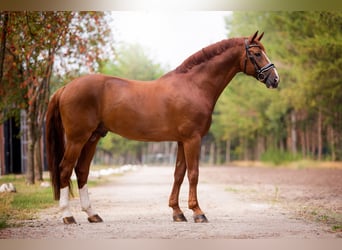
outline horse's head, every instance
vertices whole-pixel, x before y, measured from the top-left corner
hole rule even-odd
[[[245,48],[245,56],[241,64],[243,67],[243,71],[245,74],[254,76],[258,80],[264,83],[269,88],[277,88],[279,81],[279,76],[276,69],[274,65],[268,58],[265,51],[264,47],[260,41],[265,33],[262,33],[258,38],[258,30],[254,35],[249,38],[246,38],[244,42]]]

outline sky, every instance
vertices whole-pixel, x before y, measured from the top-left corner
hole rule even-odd
[[[174,69],[179,65],[188,57],[204,47],[227,38],[227,31],[225,27],[224,17],[230,15],[230,12],[216,11],[204,11],[200,12],[192,11],[159,12],[155,11],[131,11],[127,12],[112,12],[113,22],[113,31],[116,41],[120,43],[138,43],[147,49],[149,56],[156,62],[170,69]]]

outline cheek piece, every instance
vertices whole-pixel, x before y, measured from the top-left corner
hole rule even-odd
[[[246,67],[248,58],[254,66],[255,70],[255,78],[260,81],[266,84],[267,86],[267,83],[265,83],[269,75],[270,74],[266,75],[264,74],[271,69],[275,68],[274,64],[273,63],[269,63],[262,67],[258,67],[260,66],[256,63],[254,56],[250,53],[249,49],[252,47],[259,47],[259,45],[253,44],[249,45],[248,43],[248,39],[245,39],[245,43],[246,55],[244,67],[244,73],[246,73]]]

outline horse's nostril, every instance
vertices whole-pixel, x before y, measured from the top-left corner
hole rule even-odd
[[[279,81],[279,77],[275,77],[274,79],[274,83],[278,83]]]

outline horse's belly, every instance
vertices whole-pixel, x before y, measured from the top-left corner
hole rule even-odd
[[[137,122],[135,124],[128,122],[127,123],[123,122],[121,125],[117,125],[109,129],[112,132],[118,134],[126,138],[134,140],[145,141],[170,141],[177,140],[177,136],[175,131],[170,130],[170,127],[158,126],[144,122],[135,121]]]
[[[177,140],[177,124],[171,122],[165,117],[159,115],[153,114],[139,114],[135,112],[123,111],[121,110],[120,114],[118,113],[111,115],[110,119],[104,119],[104,124],[106,128],[112,132],[120,135],[129,139],[144,141],[154,141]]]

